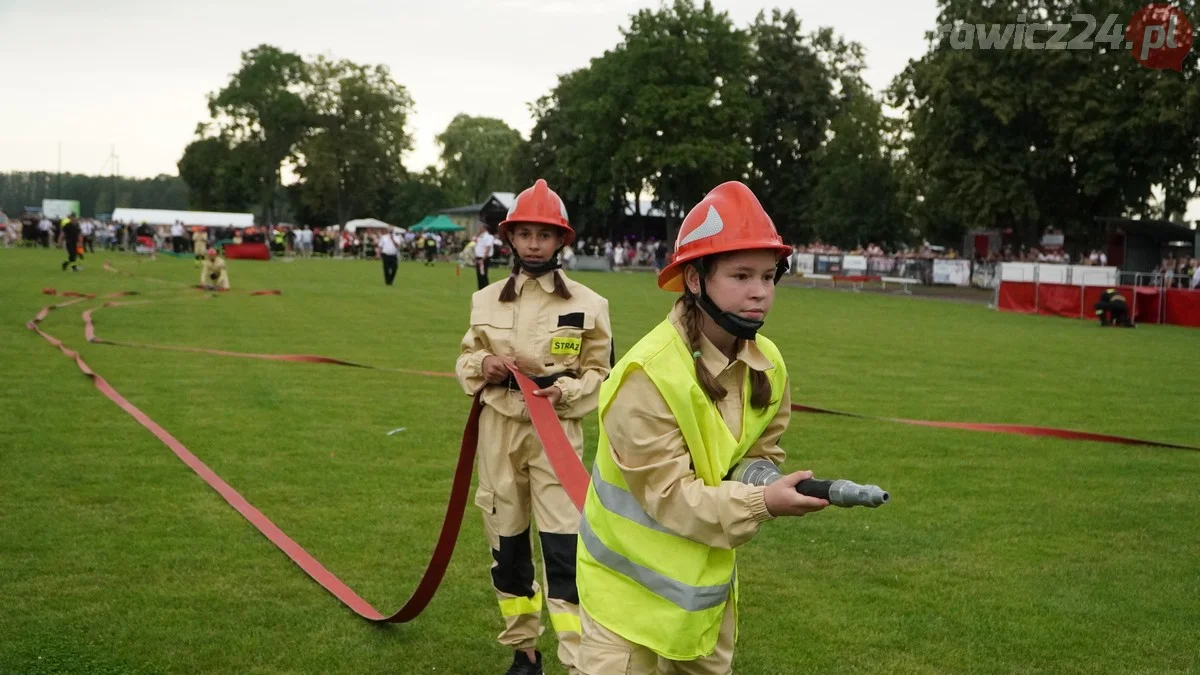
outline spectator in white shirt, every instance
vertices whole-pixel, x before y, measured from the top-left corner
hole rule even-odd
[[[477,281],[478,289],[481,290],[489,285],[488,274],[488,265],[493,254],[493,250],[495,239],[493,235],[484,228],[476,239],[475,248],[475,263],[477,275]]]
[[[81,220],[80,225],[82,239],[81,243],[83,248],[88,252],[94,252],[94,223],[90,220]]]
[[[399,246],[392,232],[387,232],[381,236],[379,241],[380,255],[383,265],[385,285],[392,286],[398,269]]]
[[[52,237],[53,225],[48,218],[43,217],[39,222],[38,227],[41,246],[48,248]]]
[[[307,224],[302,229],[296,232],[296,237],[297,251],[302,258],[310,258],[313,250],[313,232]]]
[[[172,242],[172,250],[176,253],[182,253],[186,252],[187,243],[185,237],[185,229],[181,221],[175,221],[170,230],[170,234]]]

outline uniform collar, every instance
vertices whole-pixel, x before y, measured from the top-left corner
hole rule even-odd
[[[527,281],[532,280],[542,287],[545,292],[549,294],[554,293],[554,271],[548,272],[535,278],[529,275],[523,270],[518,275],[516,287],[519,290],[524,287]],[[563,273],[564,283],[567,277]],[[557,270],[561,275],[563,270]]]
[[[771,370],[774,366],[757,345],[756,341],[748,340],[738,340],[738,346],[734,361],[740,361],[753,370],[764,372]],[[700,341],[700,361],[712,375],[717,376],[734,364],[701,332]],[[669,319],[687,344],[687,331],[682,319],[684,311],[682,302],[677,302],[673,308]]]

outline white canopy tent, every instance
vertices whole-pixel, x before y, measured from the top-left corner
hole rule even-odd
[[[116,208],[111,217],[112,221],[130,223],[136,225],[144,224],[151,225],[172,225],[177,221],[188,227],[231,227],[237,229],[242,229],[254,226],[254,215],[249,213],[164,210],[154,209]]]
[[[377,229],[388,230],[393,229],[393,226],[377,219],[371,218],[362,218],[348,221],[345,226],[346,231],[350,232],[354,232],[360,229]]]

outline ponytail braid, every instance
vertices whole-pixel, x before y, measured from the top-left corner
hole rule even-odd
[[[689,348],[693,352],[695,370],[698,382],[710,399],[714,401],[724,400],[728,392],[717,380],[715,376],[702,364],[699,356],[702,336],[701,329],[702,320],[701,311],[696,303],[696,297],[689,292],[685,292],[682,298],[684,309],[683,321],[686,329]]]
[[[517,299],[516,286],[516,280],[520,270],[518,259],[515,253],[512,257],[512,269],[505,285],[499,297],[499,302],[512,302]]]

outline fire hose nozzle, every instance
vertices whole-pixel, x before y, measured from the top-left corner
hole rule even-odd
[[[833,505],[847,508],[855,506],[863,506],[869,508],[876,508],[891,501],[889,493],[876,485],[862,485],[843,479],[828,481],[809,479],[798,483],[795,490],[806,495],[826,499]]]
[[[848,480],[824,480],[812,478],[801,481],[796,486],[796,491],[807,496],[828,500],[833,505],[845,508],[856,506],[875,508],[891,501],[889,493],[876,485],[861,485]],[[766,486],[782,477],[775,464],[768,460],[757,458],[739,463],[730,474],[730,479],[748,484]]]

